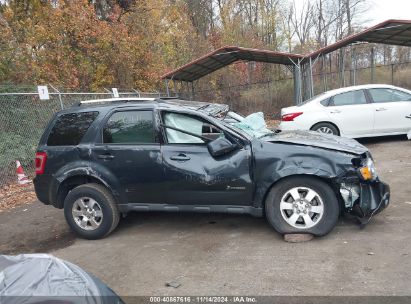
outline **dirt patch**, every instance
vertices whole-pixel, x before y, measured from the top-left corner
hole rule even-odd
[[[33,184],[26,185],[10,184],[11,185],[4,186],[0,188],[0,212],[3,212],[5,210],[12,209],[22,205],[26,205],[31,203],[37,200],[36,194],[35,194]]]
[[[7,255],[15,255],[25,253],[44,253],[63,248],[67,247],[73,244],[75,240],[75,236],[70,233],[65,233],[61,234],[58,234],[53,237],[42,239],[35,238],[31,235],[29,235],[25,238],[10,242],[5,245],[0,245],[0,253]]]
[[[46,206],[39,202],[26,204],[5,210],[0,214],[0,254],[42,253],[66,247],[72,245],[76,239],[74,234],[70,231],[65,221],[63,211],[50,206]]]

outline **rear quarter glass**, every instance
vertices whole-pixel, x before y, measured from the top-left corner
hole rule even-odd
[[[85,112],[71,113],[63,114],[57,117],[47,139],[47,146],[69,146],[78,145],[81,141],[84,136],[91,125],[95,120],[100,113],[96,111],[91,111],[89,112]]]

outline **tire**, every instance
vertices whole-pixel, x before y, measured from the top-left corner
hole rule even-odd
[[[74,232],[81,237],[87,239],[98,239],[103,238],[112,232],[117,226],[120,218],[116,203],[111,193],[103,186],[98,184],[91,183],[78,186],[69,192],[64,202],[64,212],[67,223]]]
[[[316,131],[322,133],[339,136],[340,135],[339,131],[333,124],[329,123],[318,123],[311,128],[312,131]]]
[[[265,201],[265,210],[266,216],[269,222],[276,231],[281,234],[289,234],[302,233],[311,234],[315,236],[323,236],[329,233],[335,226],[338,220],[340,209],[338,200],[334,192],[330,186],[318,178],[297,176],[295,177],[290,177],[280,181],[272,187]],[[293,199],[297,195],[303,199]],[[292,209],[288,209],[290,206],[291,203]],[[313,198],[309,197],[308,192]],[[306,196],[308,200],[305,200]]]

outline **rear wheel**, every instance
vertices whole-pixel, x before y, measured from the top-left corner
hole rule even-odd
[[[119,213],[114,199],[110,192],[104,187],[98,184],[86,184],[77,187],[70,191],[65,200],[64,205],[64,212],[66,220],[72,230],[80,236],[87,239],[97,239],[105,237],[115,229],[119,221]]]
[[[298,177],[287,178],[279,182],[270,190],[265,203],[265,207],[266,217],[275,230],[281,234],[302,233],[308,233],[317,236],[321,236],[325,235],[331,231],[337,223],[339,214],[339,204],[336,195],[329,185],[319,179],[311,177]]]
[[[318,123],[311,128],[312,131],[316,131],[320,133],[328,134],[333,135],[339,135],[339,132],[337,128],[333,125],[329,123]]]

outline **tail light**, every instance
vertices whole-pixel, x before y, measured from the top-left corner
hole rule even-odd
[[[36,175],[39,175],[44,173],[46,163],[47,159],[47,154],[44,152],[36,152],[35,159],[35,171]]]
[[[303,114],[303,112],[297,112],[295,113],[291,113],[282,115],[281,120],[284,121],[292,121],[297,117]]]

